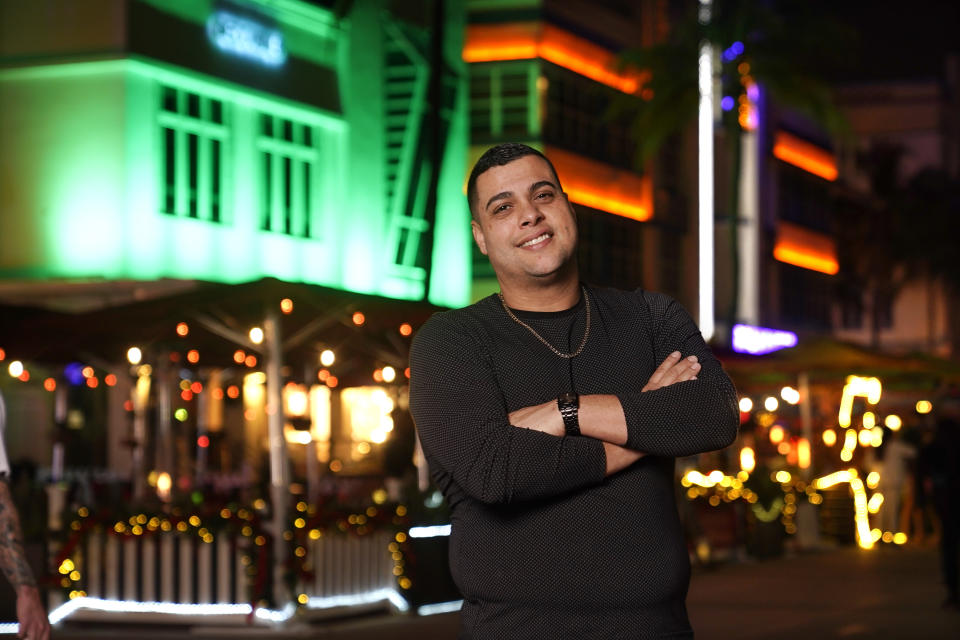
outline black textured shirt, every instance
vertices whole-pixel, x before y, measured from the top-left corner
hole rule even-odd
[[[466,308],[435,314],[418,332],[411,350],[411,409],[433,477],[451,506],[450,569],[464,599],[460,637],[481,639],[624,638],[692,637],[685,606],[690,570],[675,501],[674,458],[726,447],[734,440],[739,422],[736,392],[687,312],[670,297],[640,290],[633,292],[588,287],[592,318],[589,338],[581,354],[571,359],[560,358],[508,316],[495,294]],[[606,478],[603,442],[589,437],[561,437],[509,425],[508,412],[550,401],[566,391],[588,394],[615,394],[620,399],[628,428],[627,447],[650,454],[623,470]],[[574,352],[584,335],[584,299],[564,312],[514,312],[560,351]],[[702,366],[697,378],[645,393],[640,391],[659,364],[674,350],[697,356]]]

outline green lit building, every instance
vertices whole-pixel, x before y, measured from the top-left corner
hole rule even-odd
[[[239,283],[265,277],[447,306],[463,305],[469,299],[469,232],[461,189],[467,152],[466,98],[461,59],[463,10],[456,2],[446,3],[440,16],[407,3],[280,0],[93,0],[3,4],[0,82],[0,127],[3,147],[0,279],[6,291],[56,282],[148,283],[164,279]],[[435,204],[429,196],[432,181],[439,185]]]

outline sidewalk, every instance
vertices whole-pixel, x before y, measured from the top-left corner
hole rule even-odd
[[[944,611],[939,607],[946,594],[940,579],[937,549],[885,546],[868,552],[854,547],[753,564],[734,565],[694,575],[688,600],[688,609],[698,640],[761,639],[843,638],[953,640],[960,638],[960,611]]]
[[[698,640],[751,640],[850,639],[891,640],[898,639],[953,640],[960,638],[960,611],[944,611],[939,606],[945,594],[939,578],[937,549],[884,546],[871,552],[849,547],[763,562],[721,566],[712,570],[697,570],[692,580],[688,603],[689,614]],[[362,617],[276,631],[267,629],[146,627],[83,628],[68,624],[54,632],[54,638],[78,640],[136,638],[142,640],[183,640],[187,638],[218,638],[236,640],[247,638],[319,638],[333,640],[454,640],[458,626],[459,613],[449,613],[426,617],[396,616]]]

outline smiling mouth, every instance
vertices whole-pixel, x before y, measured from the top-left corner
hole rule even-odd
[[[521,244],[520,247],[528,247],[542,242],[552,237],[551,233],[544,233]]]

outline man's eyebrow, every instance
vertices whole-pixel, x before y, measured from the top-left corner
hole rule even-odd
[[[499,200],[506,199],[513,196],[513,192],[506,191],[497,194],[491,197],[486,204],[484,210],[489,209],[490,205],[495,201]]]
[[[529,192],[532,193],[545,186],[548,186],[557,189],[556,185],[552,182],[548,180],[542,180],[537,182],[530,186]]]

